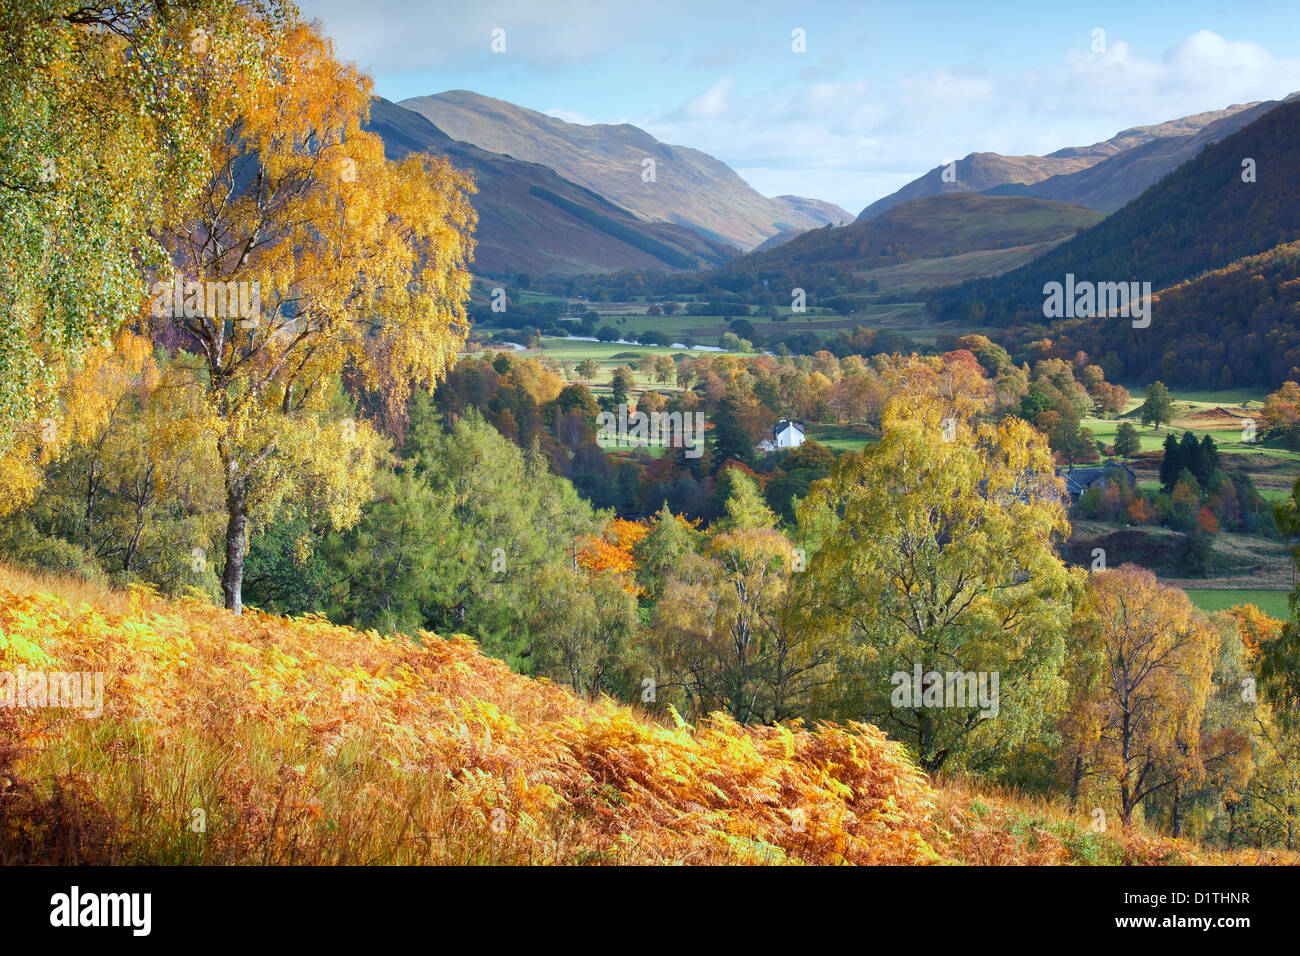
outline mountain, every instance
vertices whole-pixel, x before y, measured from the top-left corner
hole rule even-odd
[[[924,196],[950,192],[982,192],[992,195],[1016,195],[1075,203],[1108,213],[1116,210],[1205,147],[1238,130],[1280,104],[1276,101],[1238,105],[1120,132],[1110,139],[1087,147],[1069,147],[1044,156],[1005,156],[995,153],[972,153],[955,164],[956,182],[943,182],[944,166],[940,166],[863,210],[858,219],[871,219],[902,202]]]
[[[799,236],[806,234],[810,230],[798,229],[785,229],[772,236],[750,251],[754,253],[764,252],[784,244]]]
[[[638,269],[691,269],[719,264],[736,251],[680,225],[646,222],[591,191],[566,180],[547,167],[496,154],[449,137],[421,115],[381,98],[373,99],[368,128],[384,139],[386,155],[397,160],[412,152],[432,151],[445,156],[457,167],[474,175],[478,190],[470,199],[479,216],[473,270],[479,274],[502,276],[516,273],[569,275]]]
[[[753,281],[787,277],[797,285],[823,279],[838,284],[875,279],[880,291],[893,292],[934,286],[976,276],[992,275],[1019,266],[1101,220],[1101,214],[1076,205],[1028,198],[951,193],[908,201],[873,219],[807,231],[773,247],[756,250],[734,259],[717,269],[721,275],[749,275]]]
[[[1027,188],[1025,195],[1076,203],[1108,213],[1118,209],[1209,145],[1244,127],[1279,105],[1279,100],[1249,105],[1192,133],[1165,136],[1133,147],[1077,172],[1051,177]],[[1294,101],[1300,94],[1293,94],[1282,102]],[[997,188],[987,191],[996,194]]]
[[[815,227],[827,224],[834,225],[844,225],[850,222],[853,217],[845,210],[835,204],[819,200],[789,195],[781,195],[775,200],[786,204],[792,208],[816,220]]]
[[[1150,282],[1157,291],[1300,238],[1300,100],[1292,100],[1268,111],[1247,126],[1210,145],[1111,216],[1029,264],[998,278],[976,280],[936,293],[929,308],[942,319],[958,319],[1002,326],[1043,322],[1044,285],[1073,274],[1078,282]],[[1243,158],[1255,160],[1255,181],[1243,181]],[[1140,342],[1154,343],[1157,334],[1143,334]]]
[[[852,215],[833,204],[790,196],[771,198],[760,195],[724,163],[698,150],[663,143],[633,125],[577,125],[514,104],[462,90],[404,100],[399,104],[419,113],[450,136],[492,152],[551,167],[564,178],[604,196],[646,220],[687,226],[712,239],[749,250],[784,229],[803,229],[852,220]],[[643,181],[645,159],[654,159],[654,182]]]
[[[1226,266],[1155,294],[1150,327],[1136,330],[1128,323],[1077,319],[1053,324],[1051,338],[1057,351],[1070,356],[1080,349],[1101,360],[1109,378],[1113,372],[1131,381],[1162,380],[1166,385],[1185,389],[1276,388],[1289,379],[1300,381],[1300,245],[1300,241],[1280,244],[1261,254],[1240,259]],[[999,338],[1013,353],[1043,338],[1041,327],[1027,326]]]

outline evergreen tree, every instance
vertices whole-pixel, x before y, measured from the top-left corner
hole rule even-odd
[[[752,456],[752,444],[741,423],[738,414],[739,399],[731,395],[727,395],[719,403],[713,414],[713,431],[712,458],[715,470],[721,467],[729,459],[748,463]]]
[[[1130,422],[1121,422],[1117,429],[1114,445],[1114,454],[1124,458],[1130,458],[1140,451],[1140,441],[1137,431]]]
[[[696,553],[705,537],[688,522],[675,516],[665,504],[654,518],[650,531],[634,548],[637,578],[643,592],[650,601],[657,601],[668,579],[681,573],[687,555]]]
[[[618,366],[613,373],[611,383],[611,390],[615,405],[626,405],[630,391],[635,385],[635,375],[628,366]]]
[[[1211,477],[1220,468],[1221,462],[1218,449],[1211,435],[1205,434],[1199,443],[1195,466],[1192,470],[1202,485],[1207,485]]]
[[[1168,433],[1164,445],[1164,453],[1159,472],[1159,479],[1163,490],[1167,492],[1171,491],[1183,469],[1183,464],[1178,440],[1173,433]]]
[[[1199,485],[1204,483],[1200,470],[1200,444],[1194,433],[1189,430],[1183,433],[1179,444],[1179,461],[1181,468],[1191,473]]]
[[[728,531],[736,529],[773,528],[778,518],[767,505],[757,481],[751,476],[740,469],[735,467],[726,469],[720,476],[715,496],[719,493],[726,494],[721,520],[714,526],[714,530]]]

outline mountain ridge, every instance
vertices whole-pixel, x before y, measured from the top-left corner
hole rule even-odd
[[[762,196],[725,163],[695,148],[664,143],[632,124],[576,124],[501,100],[464,90],[453,90],[429,96],[408,98],[397,104],[420,114],[451,137],[492,152],[548,166],[564,178],[612,200],[647,221],[669,222],[694,229],[707,237],[748,250],[786,229],[820,227],[828,222],[851,222],[853,214],[821,200],[790,196],[771,198]],[[645,181],[645,160],[654,160],[654,181]]]
[[[955,163],[956,182],[944,182],[944,166],[938,166],[893,193],[865,207],[857,219],[872,219],[898,203],[928,195],[952,192],[980,192],[990,195],[1016,195],[1070,202],[1107,213],[1115,211],[1211,143],[1216,142],[1298,95],[1293,94],[1285,99],[1236,104],[1146,126],[1129,128],[1102,142],[1083,147],[1067,147],[1042,156],[1007,156],[997,153],[973,152]]]
[[[1043,282],[1073,274],[1083,281],[1148,281],[1156,292],[1300,237],[1300,186],[1289,173],[1300,165],[1300,97],[1270,109],[1245,127],[1206,147],[1118,211],[1035,261],[998,278],[977,280],[935,291],[929,307],[940,320],[977,317],[989,325],[1004,326],[1020,323],[1042,323]],[[1255,179],[1243,180],[1243,157],[1254,160],[1259,171]]]
[[[367,128],[381,136],[389,158],[399,159],[412,152],[432,151],[449,158],[455,166],[474,175],[479,190],[469,198],[479,215],[473,268],[477,273],[501,276],[522,273],[584,274],[632,269],[672,269],[706,267],[722,263],[736,251],[681,225],[645,222],[603,196],[565,179],[549,167],[490,152],[452,138],[420,114],[378,97],[373,98]]]

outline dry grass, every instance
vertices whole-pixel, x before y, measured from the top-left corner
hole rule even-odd
[[[51,708],[0,709],[0,862],[200,864],[425,863],[443,864],[624,863],[952,863],[1183,862],[1204,856],[1180,843],[1135,835],[1070,836],[1074,825],[1054,808],[1005,795],[976,794],[959,785],[935,791],[901,749],[873,727],[743,728],[719,715],[696,727],[663,725],[609,701],[586,703],[559,686],[518,676],[464,639],[424,635],[421,643],[356,632],[313,617],[293,620],[252,612],[239,618],[199,601],[167,601],[145,591],[111,592],[95,586],[0,569],[0,671],[99,671],[105,674],[104,715],[95,719]]]

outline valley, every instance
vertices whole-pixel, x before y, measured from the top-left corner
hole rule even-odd
[[[0,299],[0,864],[196,867],[221,876],[232,866],[949,866],[1237,866],[1300,862],[1300,140],[1300,63],[1275,44],[1290,14],[1265,9],[1223,27],[1219,11],[1105,9],[1113,25],[1084,32],[1069,11],[885,11],[668,8],[410,5],[224,0],[77,6],[42,0],[25,16],[0,5],[0,257],[8,278]],[[1080,926],[1115,913],[1033,871],[1028,881]],[[941,910],[928,884],[900,914],[913,923]],[[999,878],[980,881],[999,905],[1036,903]]]

